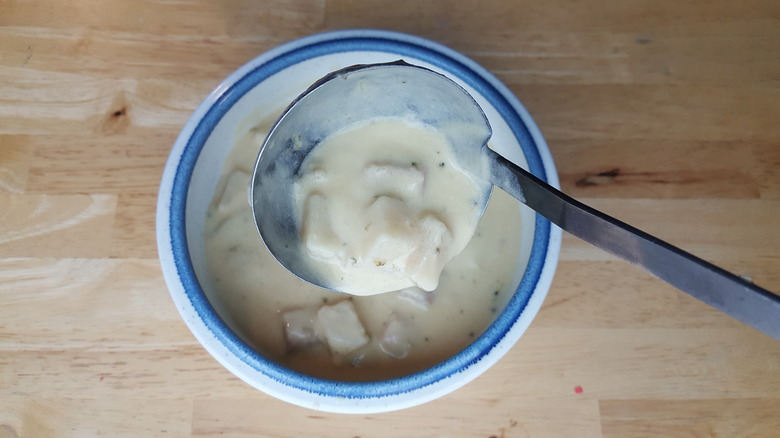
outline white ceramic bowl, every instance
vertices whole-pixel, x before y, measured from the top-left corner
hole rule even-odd
[[[159,256],[167,284],[178,311],[198,340],[222,365],[247,383],[275,397],[297,405],[324,411],[348,413],[372,413],[406,408],[437,398],[462,386],[488,369],[519,339],[538,311],[551,283],[560,249],[560,230],[523,206],[523,257],[518,262],[517,289],[506,307],[484,333],[459,353],[430,368],[404,377],[372,382],[343,382],[311,377],[283,367],[262,356],[231,330],[209,302],[204,290],[214,285],[207,268],[204,246],[204,222],[226,157],[235,141],[238,125],[261,107],[273,111],[284,107],[315,80],[334,70],[353,64],[383,62],[401,59],[443,73],[464,87],[483,108],[494,130],[491,144],[500,153],[554,186],[558,186],[558,179],[550,153],[541,134],[528,113],[514,95],[489,72],[459,53],[427,40],[399,33],[370,30],[353,30],[320,34],[293,41],[259,56],[237,70],[219,85],[201,104],[184,127],[170,154],[161,183],[157,212],[157,232]]]

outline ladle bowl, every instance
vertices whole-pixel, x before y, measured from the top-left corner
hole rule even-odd
[[[473,98],[461,87],[441,74],[399,60],[391,63],[351,66],[329,74],[311,86],[287,107],[270,131],[259,153],[249,188],[249,195],[258,230],[268,249],[283,266],[302,279],[323,288],[336,290],[308,261],[308,256],[299,238],[301,225],[297,216],[292,184],[298,178],[302,163],[313,149],[330,135],[356,123],[378,119],[397,118],[421,123],[437,131],[446,137],[459,163],[467,167],[481,196],[477,209],[484,212],[493,186],[482,148],[491,136],[492,131],[485,115]],[[340,292],[357,293],[346,288]]]

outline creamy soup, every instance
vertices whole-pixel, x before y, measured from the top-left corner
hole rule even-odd
[[[237,334],[271,360],[306,374],[326,378],[350,380],[374,380],[400,376],[432,366],[465,347],[484,331],[503,308],[517,286],[517,267],[520,249],[520,211],[517,202],[507,194],[496,189],[471,239],[462,251],[444,266],[436,286],[430,291],[414,286],[376,295],[356,296],[322,289],[300,280],[280,265],[266,249],[256,230],[247,196],[247,189],[256,155],[269,126],[268,122],[257,122],[255,126],[245,130],[226,161],[223,174],[208,212],[205,232],[207,257],[214,284],[214,288],[206,288],[210,300]],[[372,169],[378,173],[414,171],[411,161],[406,168]]]
[[[445,136],[432,128],[400,118],[386,118],[355,124],[329,136],[311,152],[302,164],[299,178],[294,184],[302,244],[309,261],[330,288],[358,295],[381,293],[416,286],[431,292],[437,287],[441,271],[451,259],[462,251],[473,235],[480,217],[482,195],[468,174],[461,169]]]

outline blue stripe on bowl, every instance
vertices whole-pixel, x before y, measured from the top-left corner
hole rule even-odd
[[[409,56],[429,63],[458,77],[485,97],[501,114],[520,143],[531,172],[547,181],[547,175],[535,142],[519,110],[522,106],[508,89],[488,72],[464,56],[441,45],[412,36],[382,31],[343,31],[317,35],[292,42],[273,51],[275,55],[231,83],[223,83],[206,101],[212,100],[211,106],[195,128],[184,149],[174,177],[170,209],[170,234],[176,268],[181,282],[193,307],[214,336],[224,344],[228,350],[254,369],[279,382],[297,389],[324,396],[351,398],[372,398],[392,396],[422,388],[458,373],[486,356],[507,333],[526,307],[541,275],[545,262],[550,234],[550,223],[537,215],[531,255],[526,271],[517,290],[504,311],[481,336],[457,355],[433,367],[405,377],[373,382],[340,382],[316,378],[292,371],[265,358],[240,339],[221,319],[209,302],[198,281],[191,263],[186,239],[185,216],[188,187],[197,158],[207,139],[221,118],[242,96],[259,83],[288,67],[309,59],[336,53],[360,51],[383,52],[401,56]]]

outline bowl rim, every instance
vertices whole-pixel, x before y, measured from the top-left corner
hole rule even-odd
[[[345,382],[313,377],[291,370],[265,358],[249,346],[222,321],[202,290],[189,257],[185,216],[189,182],[200,152],[217,123],[244,94],[267,78],[297,63],[334,53],[376,51],[421,59],[458,77],[487,99],[497,110],[519,142],[531,172],[557,188],[559,184],[553,160],[541,133],[528,112],[510,90],[489,72],[465,56],[440,44],[415,36],[389,31],[359,29],[320,33],[292,41],[265,52],[232,73],[205,98],[183,128],[172,149],[165,167],[158,196],[157,223],[158,252],[169,291],[184,321],[203,346],[224,366],[251,385],[280,399],[302,406],[333,412],[380,412],[408,407],[434,399],[465,384],[494,364],[520,337],[537,313],[548,290],[557,264],[561,235],[560,230],[536,213],[534,236],[528,264],[518,287],[506,307],[485,332],[459,353],[434,366],[410,375],[384,380],[365,382]]]

